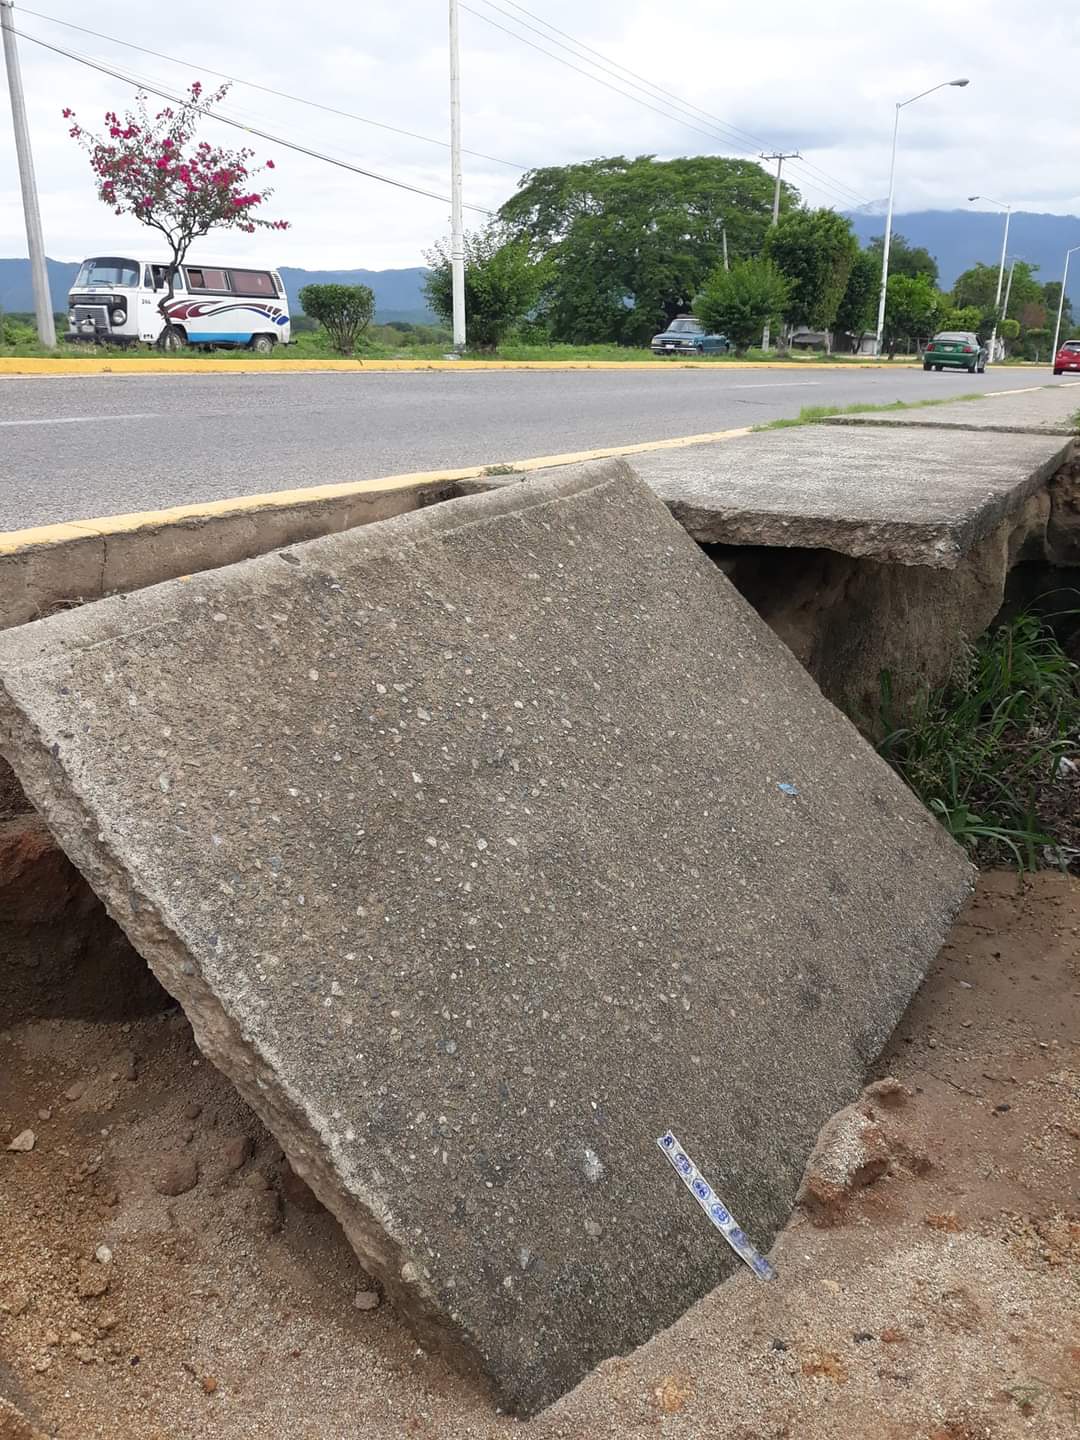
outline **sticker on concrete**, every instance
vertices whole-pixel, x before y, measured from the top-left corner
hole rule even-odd
[[[776,1272],[769,1262],[758,1252],[730,1212],[690,1158],[670,1130],[657,1139],[657,1144],[715,1228],[721,1233],[736,1255],[764,1282],[775,1278]]]

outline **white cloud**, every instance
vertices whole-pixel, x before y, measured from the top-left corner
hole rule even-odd
[[[910,0],[898,7],[853,0],[774,0],[767,6],[695,0],[526,0],[528,9],[742,133],[704,134],[597,85],[466,13],[462,17],[465,145],[530,167],[607,154],[751,153],[762,147],[800,148],[815,170],[793,164],[788,173],[810,203],[848,206],[850,194],[881,204],[886,192],[894,102],[958,74],[971,78],[967,89],[945,89],[903,112],[897,178],[898,209],[955,208],[976,190],[1027,208],[1074,214],[1078,207],[1072,147],[1076,102],[1068,79],[1080,57],[1073,7],[1043,0],[1020,7],[1010,0]],[[138,76],[181,89],[191,78],[214,79],[200,64],[443,140],[447,131],[446,0],[312,0],[307,6],[276,0],[190,0],[179,10],[118,0],[32,0],[31,8],[178,57],[189,64],[155,59],[15,10],[19,28]],[[266,212],[292,221],[286,234],[213,241],[215,251],[313,267],[412,265],[448,225],[447,207],[256,140],[256,150],[276,160],[276,194]],[[70,104],[87,123],[131,100],[127,87],[23,40],[21,51],[48,251],[60,259],[139,244],[138,226],[113,216],[95,198],[85,157],[68,137],[59,109]],[[447,151],[236,85],[227,108],[237,119],[444,195],[448,193]],[[0,256],[26,253],[5,95],[0,115]],[[466,158],[466,199],[493,209],[514,189],[516,171],[485,160]],[[514,24],[479,0],[462,0],[510,29]],[[240,142],[239,133],[215,126],[206,133]]]

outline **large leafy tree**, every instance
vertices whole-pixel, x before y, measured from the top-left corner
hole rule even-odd
[[[694,312],[709,330],[725,334],[734,345],[737,353],[743,353],[760,338],[765,325],[776,326],[789,306],[790,283],[771,261],[759,257],[736,262],[728,271],[719,265],[706,279],[694,304]]]
[[[943,298],[927,277],[921,275],[912,277],[900,274],[889,276],[886,292],[885,323],[885,338],[890,358],[902,340],[920,340],[932,334],[938,326],[941,317]]]
[[[543,263],[534,263],[527,243],[521,239],[508,238],[501,227],[494,226],[483,232],[467,236],[465,246],[465,309],[468,341],[477,349],[494,349],[537,305],[547,269]],[[453,317],[451,256],[445,244],[439,243],[425,256],[431,268],[425,282],[425,291],[432,308],[449,323]]]
[[[157,304],[165,323],[163,338],[169,337],[168,305],[173,298],[175,270],[184,260],[192,243],[214,231],[234,229],[250,234],[259,228],[282,230],[288,228],[288,221],[265,219],[255,211],[273,194],[271,189],[252,184],[261,172],[275,168],[272,159],[253,167],[254,152],[248,147],[233,150],[194,139],[198,124],[228,94],[228,83],[209,95],[196,80],[176,110],[169,106],[151,115],[146,94],[137,93],[135,110],[121,117],[115,112],[105,113],[106,135],[98,135],[82,127],[69,107],[62,113],[72,123],[69,133],[89,155],[99,198],[119,215],[130,215],[165,238],[171,257],[168,287]]]
[[[890,244],[889,273],[911,277],[924,276],[936,287],[939,282],[939,268],[936,260],[925,247],[914,246],[900,233],[893,231]],[[884,237],[879,235],[870,241],[867,249],[875,256],[879,273],[881,269]]]
[[[834,324],[859,247],[849,220],[830,209],[790,211],[769,233],[765,245],[765,254],[790,281],[786,318],[792,324],[827,330]]]
[[[688,311],[706,276],[721,259],[725,229],[730,256],[741,259],[760,252],[771,218],[773,181],[757,163],[714,156],[691,157],[665,161],[646,157],[613,157],[531,171],[499,212],[502,220],[529,244],[533,256],[551,260],[542,312],[554,338],[573,342],[600,341],[640,344],[681,312]],[[781,196],[782,214],[798,201],[796,191],[784,184]]]
[[[880,261],[868,250],[859,250],[853,261],[845,290],[835,317],[834,328],[839,334],[852,336],[856,343],[866,331],[870,330],[875,324],[880,287]]]

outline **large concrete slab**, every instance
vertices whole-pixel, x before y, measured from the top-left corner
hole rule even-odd
[[[702,446],[635,455],[633,465],[696,540],[706,543],[821,549],[894,563],[950,569],[981,539],[1046,483],[1068,454],[1069,442],[1063,437],[928,429],[910,431],[873,426],[841,428],[817,424],[762,432]]]
[[[439,506],[45,619],[0,635],[0,745],[53,830],[190,1018],[200,1045],[258,1111],[421,1337],[491,1378],[503,1403],[528,1413],[566,1391],[594,1364],[649,1337],[732,1271],[737,1262],[668,1166],[655,1138],[672,1128],[758,1245],[766,1249],[787,1215],[821,1122],[852,1097],[934,955],[970,879],[957,849],[644,485],[618,461]]]
[[[1031,390],[982,396],[977,399],[939,405],[915,407],[905,410],[887,410],[829,417],[820,423],[834,425],[940,428],[1060,435],[1073,435],[1080,427],[1074,421],[1080,410],[1080,385],[1066,382]]]

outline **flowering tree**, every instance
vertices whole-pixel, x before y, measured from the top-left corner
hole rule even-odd
[[[268,188],[253,188],[252,179],[275,166],[271,159],[252,169],[253,150],[245,148],[233,151],[193,139],[199,117],[207,115],[228,94],[228,84],[208,95],[196,80],[177,109],[168,107],[150,116],[146,93],[136,95],[136,110],[120,117],[114,112],[106,113],[107,136],[99,136],[81,127],[70,108],[64,109],[63,118],[73,121],[69,133],[88,153],[99,197],[119,215],[128,214],[163,235],[171,251],[167,290],[157,304],[163,318],[162,344],[169,344],[170,324],[168,306],[173,297],[176,268],[182,264],[192,243],[217,229],[234,229],[253,234],[257,228],[285,230],[289,222],[258,217],[254,212],[273,192]]]

